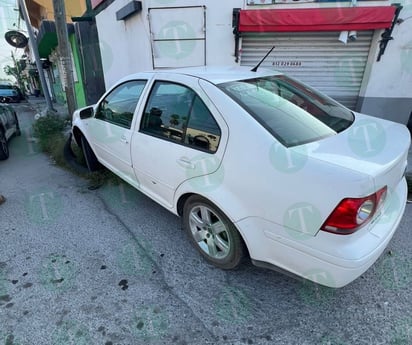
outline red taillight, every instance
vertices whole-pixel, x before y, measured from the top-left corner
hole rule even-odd
[[[353,233],[368,222],[382,205],[386,196],[387,188],[386,186],[375,193],[363,198],[344,198],[339,204],[321,227],[322,230],[337,234],[349,234]]]

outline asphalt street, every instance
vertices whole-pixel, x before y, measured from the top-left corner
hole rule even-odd
[[[344,288],[335,290],[296,280],[276,272],[255,267],[248,262],[236,271],[223,271],[208,265],[191,245],[181,228],[179,219],[126,184],[104,186],[96,190],[90,190],[88,181],[55,165],[32,141],[31,124],[37,109],[26,102],[15,106],[23,129],[23,135],[12,139],[10,146],[10,159],[0,162],[0,192],[8,199],[0,208],[0,345],[72,345],[195,344],[358,344],[412,344],[412,205],[408,204],[401,224],[389,246],[378,262],[361,277]]]

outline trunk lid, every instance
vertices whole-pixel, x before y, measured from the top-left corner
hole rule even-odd
[[[314,142],[305,145],[309,156],[314,159],[320,160],[365,174],[371,177],[375,184],[375,189],[372,193],[386,185],[389,190],[393,190],[402,178],[406,170],[408,153],[410,142],[410,135],[408,130],[405,125],[361,114],[355,112],[355,121],[350,127],[336,135]]]

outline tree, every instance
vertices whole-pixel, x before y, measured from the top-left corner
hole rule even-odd
[[[14,56],[13,57],[12,55],[15,66],[6,65],[3,70],[4,70],[5,74],[11,76],[15,78],[20,89],[24,94],[25,91],[25,84],[28,80],[27,81],[27,77],[22,74],[23,67],[19,63],[15,61]]]

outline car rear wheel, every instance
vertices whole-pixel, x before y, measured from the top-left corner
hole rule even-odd
[[[0,160],[4,160],[8,158],[9,156],[9,154],[8,143],[4,133],[3,130],[0,129]]]
[[[183,227],[188,234],[192,243],[207,261],[220,268],[225,269],[232,269],[237,267],[241,262],[245,255],[246,249],[243,240],[233,224],[217,207],[207,200],[198,196],[192,196],[186,201],[183,212]]]
[[[97,158],[94,153],[88,142],[83,135],[81,138],[81,145],[83,153],[86,163],[87,167],[90,172],[93,172],[100,169],[100,164],[97,159]]]

